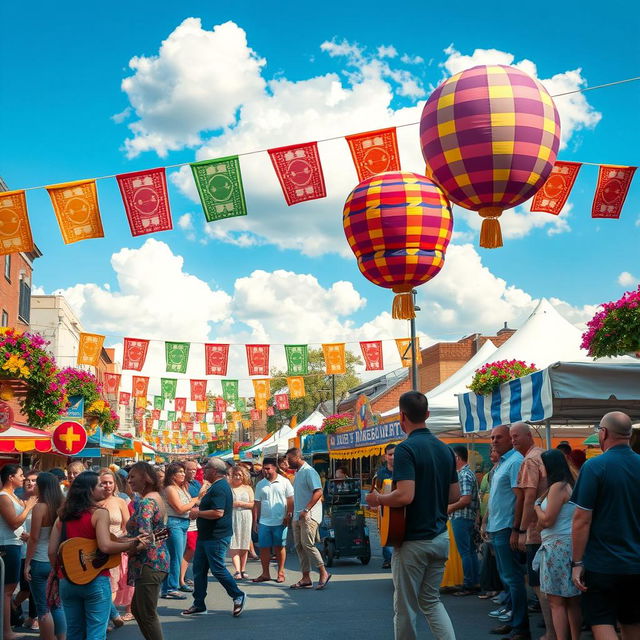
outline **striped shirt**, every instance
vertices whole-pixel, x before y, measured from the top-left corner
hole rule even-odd
[[[471,503],[466,507],[457,510],[451,513],[451,519],[455,519],[462,518],[474,520],[476,519],[479,507],[478,486],[476,477],[468,465],[464,465],[457,473],[461,496],[471,495]]]

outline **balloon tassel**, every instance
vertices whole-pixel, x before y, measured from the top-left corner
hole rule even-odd
[[[411,319],[415,318],[415,311],[413,301],[413,296],[411,292],[404,292],[396,294],[393,300],[392,311],[392,317],[395,319]]]
[[[503,246],[501,227],[498,218],[484,218],[482,222],[480,237],[480,246],[486,248],[498,248]]]

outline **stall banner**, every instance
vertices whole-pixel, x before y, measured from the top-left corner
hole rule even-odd
[[[214,411],[213,414],[213,420],[214,424],[220,425],[224,423],[224,412],[222,411]]]
[[[121,378],[121,374],[115,373],[110,373],[106,372],[104,375],[103,389],[107,395],[116,395],[119,389]]]
[[[306,395],[305,388],[304,377],[295,376],[293,377],[287,377],[287,385],[289,390],[289,394],[291,398],[301,398]]]
[[[239,411],[243,412],[247,411],[247,403],[246,398],[242,397],[238,397],[236,400],[235,404],[235,408]]]
[[[168,196],[165,169],[161,168],[154,169],[118,175],[116,177],[133,237],[173,229]]]
[[[154,396],[153,405],[154,409],[160,410],[164,410],[164,398],[160,395],[156,395]]]
[[[249,375],[251,376],[258,375],[269,375],[269,352],[270,348],[268,344],[246,344],[246,351]]]
[[[270,380],[266,378],[264,379],[256,379],[252,380],[254,388],[255,400],[255,408],[259,410],[266,410],[267,401],[270,394]]]
[[[250,411],[250,416],[251,420],[256,421],[260,420],[260,411],[256,409],[254,409]]]
[[[123,364],[122,366],[124,370],[132,370],[141,371],[144,365],[146,358],[149,345],[149,340],[145,339],[124,338],[123,351]]]
[[[275,411],[274,407],[270,405],[270,406],[267,407],[266,412],[267,416],[271,416],[270,417],[275,415]]]
[[[637,167],[625,167],[617,166],[603,165],[599,167],[599,174],[592,207],[592,218],[608,218],[615,219],[619,218],[633,177]]]
[[[208,408],[208,402],[205,398],[205,400],[197,400],[195,401],[196,407],[196,411],[201,412],[207,412]]]
[[[395,127],[347,136],[345,138],[349,146],[358,177],[359,182],[379,173],[390,171],[401,171],[400,160]]]
[[[410,367],[412,359],[411,356],[411,338],[395,339],[395,341],[401,361],[403,367]],[[416,341],[417,364],[422,364],[419,338],[417,336]]]
[[[194,179],[201,201],[206,220],[210,222],[226,218],[247,215],[247,210],[239,160],[237,155],[223,158],[192,163],[191,167]]]
[[[285,352],[287,364],[287,375],[291,376],[308,375],[308,345],[285,345]]]
[[[345,343],[333,343],[329,344],[322,344],[323,353],[324,353],[325,366],[327,375],[338,375],[346,373],[345,346]]]
[[[312,142],[267,150],[285,197],[286,202],[289,206],[309,200],[326,197],[326,188],[316,141]]]
[[[186,398],[182,397],[176,397],[174,403],[174,405],[175,411],[180,412],[186,412]]]
[[[238,397],[238,391],[239,381],[236,379],[227,379],[221,381],[223,397],[224,401],[229,404],[235,404]]]
[[[328,439],[329,448],[333,451],[360,447],[380,445],[392,441],[400,440],[405,438],[405,433],[402,431],[399,420],[392,420],[361,429],[354,429],[346,432],[329,434]]]
[[[21,252],[27,253],[33,250],[34,244],[28,214],[25,194],[24,190],[0,192],[0,255],[4,255]]]
[[[226,411],[227,401],[223,398],[219,397],[215,398],[215,403],[216,411],[224,413]]]
[[[122,405],[129,405],[129,404],[131,400],[131,394],[128,392],[121,391],[119,394],[119,404]]]
[[[87,365],[97,367],[100,359],[101,352],[105,338],[103,335],[88,333],[80,333],[77,360],[77,364],[82,365]]]
[[[207,380],[200,380],[190,379],[190,392],[192,401],[199,402],[206,401],[206,396]]]
[[[165,341],[166,371],[170,373],[186,373],[188,362],[190,347],[190,343],[186,342],[175,342]]]
[[[289,409],[289,399],[287,393],[281,394],[275,394],[274,397],[277,410],[285,410]]]
[[[95,179],[79,181],[59,184],[46,187],[49,194],[62,235],[64,243],[68,244],[87,239],[104,237],[104,233],[99,210]]]
[[[359,343],[366,367],[366,371],[380,370],[384,370],[383,361],[383,356],[382,341],[363,341]]]
[[[534,196],[530,210],[532,212],[544,212],[558,215],[564,206],[572,189],[582,164],[574,162],[556,161],[553,167],[550,175],[538,192]]]
[[[225,376],[227,373],[228,362],[229,344],[205,344],[205,369],[206,375],[216,375]]]
[[[163,398],[171,400],[175,399],[176,395],[177,387],[177,379],[173,378],[161,378],[161,394]]]
[[[149,381],[149,377],[143,376],[132,376],[132,396],[135,398],[146,397],[148,390]]]

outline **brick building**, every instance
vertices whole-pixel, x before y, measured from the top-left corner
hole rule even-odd
[[[492,336],[475,333],[465,337],[456,342],[440,342],[421,350],[422,363],[418,368],[418,388],[425,394],[443,382],[457,371],[476,354],[488,339],[498,348],[508,340],[516,331],[505,326]],[[339,403],[338,412],[347,411],[353,408],[358,397],[364,393],[370,398],[373,412],[383,413],[397,406],[399,396],[412,388],[410,368],[404,367],[366,382],[350,390],[349,396]]]

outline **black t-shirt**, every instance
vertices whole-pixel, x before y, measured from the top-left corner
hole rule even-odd
[[[413,501],[406,507],[406,521],[405,540],[431,540],[445,531],[447,523],[447,510],[450,485],[458,481],[453,451],[424,428],[413,431],[406,439],[395,448],[393,478],[396,483],[403,480],[415,480],[415,495]]]
[[[226,479],[223,478],[213,483],[200,502],[200,511],[217,510],[223,509],[224,514],[221,518],[212,520],[211,519],[197,518],[198,537],[202,540],[217,540],[223,538],[232,536],[232,514],[233,496],[232,491]]]

